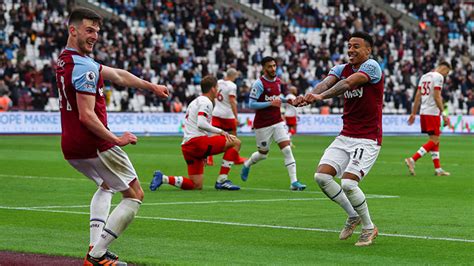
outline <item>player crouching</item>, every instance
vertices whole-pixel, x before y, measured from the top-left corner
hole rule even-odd
[[[209,155],[224,153],[219,175],[215,184],[215,188],[219,190],[238,190],[241,188],[233,184],[228,178],[228,174],[235,160],[239,159],[240,140],[236,137],[221,129],[215,127],[210,124],[213,107],[213,102],[217,95],[217,80],[213,75],[208,75],[202,79],[201,83],[202,95],[192,101],[188,107],[185,118],[184,127],[184,135],[181,147],[183,155],[188,167],[188,173],[189,177],[164,175],[161,171],[155,171],[153,178],[150,185],[150,190],[154,191],[163,184],[167,184],[175,186],[184,190],[202,189],[203,182],[204,162]],[[218,134],[208,137],[208,133]]]

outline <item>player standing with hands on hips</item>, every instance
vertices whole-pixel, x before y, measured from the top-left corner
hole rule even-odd
[[[157,95],[164,98],[169,95],[166,86],[153,84],[137,77],[127,71],[101,65],[88,56],[93,50],[94,45],[98,39],[102,18],[94,11],[84,8],[77,8],[71,12],[68,24],[68,39],[66,48],[61,52],[57,61],[56,72],[56,77],[59,94],[62,130],[61,141],[62,152],[65,158],[71,166],[95,182],[99,188],[95,193],[90,203],[90,243],[89,250],[84,261],[84,265],[126,265],[126,263],[118,261],[118,257],[107,250],[109,246],[127,227],[132,221],[137,213],[143,198],[144,194],[134,168],[127,155],[120,147],[137,143],[137,137],[129,132],[125,132],[122,136],[118,137],[107,128],[106,103],[104,93],[104,79],[121,86],[138,88],[150,90]],[[109,215],[112,197],[114,192],[120,192],[123,196],[122,200]]]
[[[367,175],[374,164],[381,149],[382,137],[382,113],[384,86],[384,78],[379,64],[370,57],[372,51],[373,41],[371,36],[363,32],[357,32],[352,34],[348,42],[348,51],[349,63],[334,66],[330,71],[328,76],[310,93],[304,96],[298,96],[292,104],[297,105],[310,104],[318,100],[330,99],[339,95],[344,95],[343,128],[341,132],[325,151],[319,163],[314,177],[323,192],[332,200],[340,205],[346,212],[348,216],[344,227],[339,236],[340,240],[347,240],[352,234],[358,224],[362,223],[362,232],[355,246],[362,246],[371,245],[378,234],[378,230],[371,220],[365,195],[359,187],[359,182]],[[333,180],[334,176],[342,177],[341,186]]]

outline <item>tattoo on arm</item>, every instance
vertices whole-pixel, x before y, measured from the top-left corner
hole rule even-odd
[[[345,80],[342,80],[338,82],[333,86],[329,89],[322,93],[323,99],[328,99],[342,94],[349,89],[351,88]]]
[[[320,94],[327,90],[333,85],[334,85],[335,81],[334,81],[328,77],[327,77],[319,83],[312,91],[313,94]]]

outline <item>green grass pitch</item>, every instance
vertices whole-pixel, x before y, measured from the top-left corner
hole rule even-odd
[[[358,233],[348,240],[340,241],[337,236],[346,218],[343,210],[324,196],[313,179],[314,169],[322,154],[334,137],[316,136],[294,136],[295,152],[299,179],[309,187],[304,192],[290,192],[287,172],[277,146],[273,144],[268,159],[252,167],[248,182],[241,182],[239,175],[241,166],[233,166],[229,178],[243,188],[239,191],[217,191],[213,188],[220,166],[206,167],[205,172],[205,188],[201,191],[182,191],[167,185],[152,193],[147,187],[156,168],[173,175],[186,175],[186,167],[180,151],[180,137],[140,137],[138,145],[125,148],[138,173],[145,192],[145,199],[136,219],[119,239],[112,244],[111,250],[117,253],[126,261],[142,265],[173,264],[225,265],[232,264],[378,264],[471,264],[474,260],[474,140],[472,136],[443,136],[440,148],[442,166],[453,175],[448,177],[435,177],[430,155],[419,160],[416,167],[417,177],[409,176],[402,159],[410,156],[426,141],[427,137],[385,137],[381,152],[375,165],[360,185],[368,198],[368,205],[374,222],[379,228],[380,234],[373,246],[360,248],[354,246]],[[0,250],[8,250],[81,257],[85,255],[89,239],[88,224],[88,205],[95,189],[93,184],[67,164],[60,151],[59,136],[0,136]],[[242,156],[248,157],[255,149],[254,137],[243,137]],[[221,156],[215,156],[215,164],[220,165]],[[114,204],[118,203],[121,195],[115,195]]]

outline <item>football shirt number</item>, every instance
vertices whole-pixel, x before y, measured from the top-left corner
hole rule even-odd
[[[220,89],[218,92],[218,93],[217,97],[218,101],[223,101],[224,100],[224,96],[222,94]]]
[[[427,81],[429,82],[423,82],[423,86],[421,88],[421,94],[424,95],[429,95],[430,93],[430,87],[429,87],[431,82]]]

